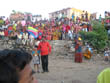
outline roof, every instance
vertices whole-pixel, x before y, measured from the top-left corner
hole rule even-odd
[[[58,11],[56,11],[48,14],[53,14],[59,12],[67,11],[68,10],[72,8],[66,8]]]

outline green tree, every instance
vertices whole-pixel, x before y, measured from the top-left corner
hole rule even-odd
[[[13,12],[11,13],[16,14],[16,11],[14,10],[11,11]]]
[[[93,47],[93,48],[97,49],[98,53],[99,51],[104,49],[107,43],[106,43],[108,39],[107,32],[104,26],[103,27],[101,23],[97,21],[93,21],[92,23],[93,31],[91,32],[87,32],[81,31],[80,33],[82,36],[83,41],[84,39],[84,43],[86,41],[90,43]]]

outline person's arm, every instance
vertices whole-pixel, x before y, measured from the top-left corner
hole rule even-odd
[[[35,54],[33,50],[32,49],[31,55],[34,56],[35,56]]]
[[[48,42],[47,44],[49,49],[49,55],[51,52],[51,46]]]
[[[41,43],[39,43],[37,51],[38,50],[42,49],[41,48]]]

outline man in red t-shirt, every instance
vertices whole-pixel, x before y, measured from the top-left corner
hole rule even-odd
[[[40,42],[38,46],[38,50],[40,50],[41,56],[42,66],[43,72],[41,73],[48,72],[49,72],[48,67],[48,56],[51,52],[51,47],[49,43],[49,41],[48,43],[45,39],[45,37],[43,37],[41,42]]]

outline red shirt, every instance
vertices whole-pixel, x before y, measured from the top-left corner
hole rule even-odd
[[[10,26],[9,25],[8,30],[12,31],[14,29],[12,28],[14,27]]]
[[[8,34],[8,30],[5,30],[4,33],[4,34],[7,38]]]
[[[70,29],[70,26],[68,24],[66,27],[66,31],[67,33]]]
[[[51,40],[51,35],[47,35],[47,40]]]
[[[39,49],[41,53],[41,56],[45,56],[49,54],[51,52],[51,48],[50,44],[46,41],[44,42],[40,42],[38,47],[38,51]]]

